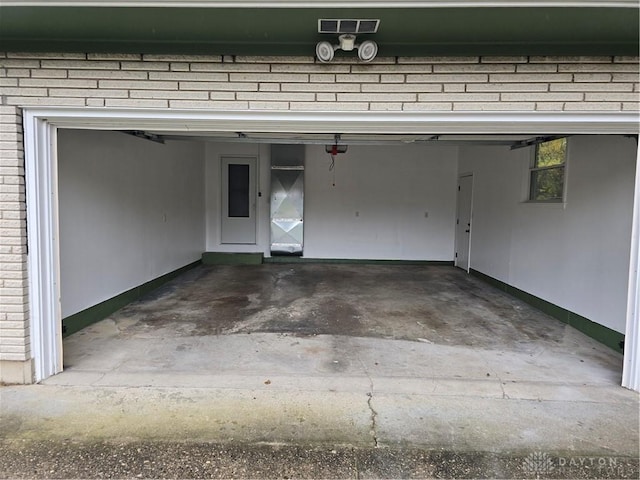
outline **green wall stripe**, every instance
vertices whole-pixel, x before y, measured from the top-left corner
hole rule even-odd
[[[205,252],[202,256],[202,263],[208,265],[258,265],[263,263],[263,253],[238,253],[216,252]]]
[[[312,258],[292,256],[274,256],[264,258],[264,263],[275,264],[294,264],[298,263],[321,264],[351,264],[374,265],[419,265],[442,266],[453,266],[455,262],[449,261],[434,261],[412,260],[381,260],[359,259],[339,259],[317,258]]]
[[[201,264],[199,260],[190,264],[156,278],[122,293],[118,295],[63,319],[63,336],[68,336],[86,327],[103,319],[132,302],[137,300],[143,296],[189,270]]]
[[[620,346],[624,341],[625,335],[618,332],[584,317],[512,286],[476,270],[470,269],[471,274],[491,285],[531,305],[544,313],[557,319],[565,323],[618,352],[622,353],[624,349]]]

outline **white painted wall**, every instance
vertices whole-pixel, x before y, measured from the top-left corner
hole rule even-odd
[[[347,153],[338,156],[335,169],[335,188],[333,184],[334,172],[329,171],[330,160],[323,145],[306,145],[305,165],[304,256],[310,258],[435,260],[451,261],[453,257],[457,149],[411,145],[401,146],[350,146]],[[207,147],[206,177],[207,187],[207,250],[222,252],[262,252],[268,257],[270,241],[269,217],[270,179],[270,146],[228,143],[209,143]],[[225,245],[220,243],[220,156],[259,156],[261,197],[257,198],[257,245]]]
[[[457,169],[457,148],[416,145],[390,146],[349,146],[347,153],[336,156],[335,172],[329,170],[330,158],[322,145],[308,145],[306,151],[305,186],[305,256],[313,258],[387,259],[410,260],[442,260],[449,261],[453,260]]]
[[[204,249],[204,144],[179,141],[160,144],[116,132],[73,130],[59,130],[58,142],[62,316],[66,317],[199,259]]]
[[[529,149],[511,151],[507,148],[465,147],[460,150],[459,171],[474,173],[474,210],[471,264],[472,268],[622,333],[625,329],[626,300],[630,246],[635,164],[637,146],[635,140],[617,136],[576,136],[569,139],[566,204],[534,204],[523,202],[526,197],[528,164],[531,154]]]

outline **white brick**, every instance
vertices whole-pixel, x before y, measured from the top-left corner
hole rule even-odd
[[[613,59],[615,63],[639,63],[640,61],[640,57],[636,56],[615,56],[614,59]]]
[[[31,69],[31,78],[67,78],[68,75],[67,70],[40,69],[39,69]]]
[[[281,86],[280,84],[272,83],[261,83],[263,84],[259,84],[258,89],[260,91],[265,91],[276,92],[281,91]],[[305,85],[303,84],[291,84],[294,85]]]
[[[443,91],[447,93],[458,93],[465,92],[466,90],[466,85],[462,84],[444,84],[443,87]]]
[[[149,80],[173,80],[195,82],[199,81],[212,82],[224,82],[228,81],[228,74],[224,73],[206,72],[149,72]]]
[[[416,102],[416,94],[406,93],[388,93],[390,94],[382,93],[338,93],[337,97],[339,102]]]
[[[8,58],[21,59],[60,59],[83,60],[87,58],[87,55],[83,53],[57,53],[53,52],[49,53],[43,52],[8,52],[7,55]]]
[[[588,73],[586,74],[574,74],[574,79],[573,77],[574,82],[582,83],[591,82],[610,82],[612,79],[612,75],[605,73],[600,73],[594,74]]]
[[[234,92],[230,91],[223,91],[221,92],[209,92],[208,97],[211,100],[221,100],[225,101],[234,100],[236,99],[236,96]]]
[[[214,82],[179,82],[179,90],[196,90],[219,91],[258,91],[258,83],[236,83]]]
[[[49,92],[50,97],[81,97],[88,98],[92,97],[107,98],[127,98],[128,94],[127,90],[99,89],[55,89],[51,88]]]
[[[612,81],[615,82],[634,82],[636,83],[640,81],[640,79],[639,75],[635,74],[616,73],[612,75]]]
[[[238,92],[235,97],[239,100],[270,101],[314,101],[315,97],[314,93],[301,92],[297,93],[283,92]]]
[[[532,63],[583,63],[587,62],[596,63],[612,63],[612,57],[608,56],[538,56],[531,56],[529,60],[531,64]]]
[[[16,78],[0,78],[0,87],[17,87],[18,85],[18,79]]]
[[[533,111],[535,108],[535,103],[531,102],[519,102],[515,103],[509,102],[483,102],[479,103],[467,102],[462,103],[454,103],[453,108],[454,111]]]
[[[509,91],[514,92],[543,92],[548,91],[549,87],[547,83],[492,83],[482,84],[470,84],[466,86],[466,92],[507,92]]]
[[[272,102],[251,101],[249,104],[249,110],[288,110],[289,106],[289,102]]]
[[[286,92],[341,92],[345,93],[354,92],[360,92],[360,85],[356,84],[334,83],[284,83],[280,85],[281,91]]]
[[[253,82],[260,83],[265,82],[290,83],[309,82],[309,74],[274,74],[268,73],[262,74],[240,73],[230,73],[230,82]]]
[[[625,111],[636,111],[636,112],[640,110],[640,105],[636,102],[624,102],[622,105],[622,110]]]
[[[579,73],[586,72],[605,72],[636,73],[640,70],[638,64],[590,64],[582,63],[580,64],[560,64],[558,67],[559,72],[575,72]]]
[[[193,62],[207,62],[211,63],[213,62],[218,63],[222,63],[222,56],[214,55],[175,55],[153,54],[145,54],[143,57],[145,61],[149,61],[174,62],[182,62],[186,63]]]
[[[564,106],[564,111],[620,111],[620,103],[612,102],[567,102]]]
[[[409,73],[418,74],[425,74],[432,73],[433,69],[432,65],[427,64],[405,65],[407,64],[400,65],[396,64],[392,65],[373,65],[366,64],[362,65],[355,65],[351,67],[351,73],[374,74],[405,74]]]
[[[40,60],[5,59],[0,59],[0,67],[11,68],[13,67],[18,68],[40,68]]]
[[[14,96],[12,97],[8,97],[6,101],[9,104],[25,106],[84,106],[85,102],[83,98],[65,98],[61,97],[57,98],[43,97],[32,97]]]
[[[421,103],[407,103],[403,105],[403,111],[450,111],[453,109],[453,104],[449,102],[423,102]]]
[[[633,84],[629,83],[569,83],[565,84],[550,84],[550,91],[564,91],[587,92],[599,91],[620,92],[631,92],[633,89]]]
[[[105,107],[132,107],[155,108],[168,108],[168,101],[159,99],[105,99]]]
[[[449,57],[443,56],[437,57],[398,57],[398,64],[408,63],[413,64],[426,63],[430,64],[445,63],[480,63],[480,57],[474,57],[466,56],[468,57],[458,56]]]
[[[442,65],[433,65],[433,73],[504,73],[515,72],[515,65],[503,64],[446,64]]]
[[[46,97],[47,93],[46,88],[9,87],[4,87],[1,94],[6,95],[33,96]]]
[[[349,65],[319,64],[275,64],[271,66],[271,72],[276,73],[349,73],[351,68]]]
[[[7,77],[29,77],[31,72],[31,70],[27,69],[13,68],[15,69],[7,69],[6,74]]]
[[[389,92],[389,93],[396,92],[431,93],[442,92],[442,85],[438,84],[419,84],[415,83],[413,84],[362,84],[362,92],[380,92],[384,93]],[[463,89],[464,85],[462,85]]]
[[[68,73],[69,78],[82,78],[97,79],[101,80],[106,79],[133,80],[135,79],[140,80],[146,80],[148,76],[147,72],[141,71],[124,71],[118,70],[112,71],[90,70],[70,70]]]
[[[309,78],[310,83],[331,83],[335,82],[336,79],[334,74],[311,74]]]
[[[143,55],[137,54],[111,53],[91,53],[87,55],[88,60],[104,60],[127,61],[140,61]]]
[[[516,64],[523,63],[528,63],[528,57],[524,56],[486,56],[480,58],[480,63],[512,63]]]
[[[547,83],[571,82],[573,78],[571,74],[546,74],[524,73],[515,73],[513,74],[491,74],[489,78],[491,83],[511,83],[515,82],[522,83],[538,83],[542,82]]]
[[[315,57],[311,56],[235,56],[235,62],[240,63],[275,63],[273,64],[282,63],[315,63]]]
[[[380,76],[376,74],[348,74],[350,75],[336,74],[336,82],[343,83],[376,83],[380,81]]]
[[[170,100],[170,108],[186,109],[193,108],[199,109],[206,108],[216,110],[247,110],[249,106],[248,102],[244,101],[200,101],[178,100]]]
[[[501,100],[508,102],[515,101],[535,101],[533,102],[542,101],[582,101],[584,97],[584,94],[580,92],[565,92],[559,93],[543,92],[539,93],[535,92],[528,92],[524,93],[501,93]]]
[[[146,62],[148,61],[140,62],[134,62],[126,61],[121,63],[121,68],[124,70],[129,70],[160,71],[169,71],[169,62]]]
[[[419,75],[407,74],[407,83],[479,83],[487,82],[489,78],[488,74],[467,74],[463,75],[459,74],[439,74]]]
[[[500,95],[497,93],[443,93],[435,94],[427,93],[418,95],[418,101],[423,102],[496,102],[500,100]]]
[[[336,102],[337,100],[337,95],[334,93],[320,93],[316,94],[316,100],[322,102]]]
[[[587,102],[594,101],[629,102],[640,101],[640,97],[638,93],[632,92],[633,93],[613,92],[587,92],[585,95],[585,99]]]
[[[42,68],[71,69],[82,69],[105,70],[116,70],[120,69],[120,63],[113,61],[96,61],[74,60],[41,60]]]
[[[129,94],[131,98],[156,99],[170,99],[201,100],[206,100],[210,97],[207,91],[171,91],[149,90],[131,90]]]
[[[190,65],[187,63],[170,63],[169,66],[170,71],[174,71],[178,72],[179,71],[183,72],[190,71]]]
[[[248,73],[266,73],[270,72],[270,65],[266,64],[245,64],[247,65],[240,64],[218,63],[192,63],[190,66],[191,71],[198,72],[216,72],[239,73],[247,72]]]
[[[97,107],[104,107],[105,105],[105,101],[104,99],[94,98],[87,98],[86,101],[86,106]]]
[[[162,81],[141,81],[119,80],[99,80],[99,88],[114,89],[135,89],[158,90],[178,90],[178,82]]]
[[[368,103],[349,103],[345,102],[341,103],[327,102],[290,102],[290,110],[303,111],[363,111],[368,110]]]
[[[522,64],[516,66],[516,73],[554,73],[558,71],[558,67],[557,64]]]
[[[404,83],[406,78],[405,75],[401,74],[381,74],[380,79],[381,83]]]
[[[402,111],[403,103],[380,103],[372,102],[370,105],[370,111]]]

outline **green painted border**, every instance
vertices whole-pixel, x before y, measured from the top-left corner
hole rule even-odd
[[[202,256],[202,263],[206,265],[258,265],[263,263],[263,253],[238,253],[216,252],[204,252]]]
[[[355,264],[378,265],[406,265],[453,266],[455,262],[449,261],[433,261],[411,260],[381,260],[359,259],[340,259],[318,258],[311,258],[292,256],[274,256],[264,258],[264,263],[279,264],[310,263],[308,264]]]
[[[116,311],[166,283],[189,270],[201,264],[200,260],[192,263],[154,279],[139,286],[133,288],[116,296],[68,317],[62,319],[63,327],[63,337],[68,336],[107,317]]]
[[[623,353],[624,335],[579,315],[512,286],[476,270],[470,268],[470,273],[474,276],[499,289],[525,302],[543,312],[573,327],[594,339],[620,353]]]

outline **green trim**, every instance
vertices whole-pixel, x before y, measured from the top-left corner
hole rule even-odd
[[[433,261],[411,260],[382,260],[360,259],[340,259],[318,258],[311,258],[291,256],[274,256],[264,258],[264,263],[279,264],[309,263],[312,264],[352,264],[375,265],[410,265],[453,266],[453,261]]]
[[[237,253],[215,252],[205,252],[202,256],[202,263],[206,265],[258,265],[263,263],[263,253]]]
[[[122,293],[118,295],[63,319],[63,336],[65,337],[78,331],[107,317],[121,308],[136,300],[189,270],[201,264],[199,260],[190,264],[156,278]]]
[[[618,352],[622,353],[624,349],[620,346],[623,344],[625,336],[620,333],[577,314],[519,289],[494,278],[476,270],[470,269],[471,274],[491,285],[525,302],[543,312],[575,328],[583,333]]]

